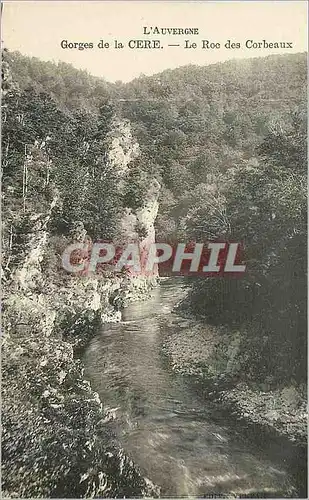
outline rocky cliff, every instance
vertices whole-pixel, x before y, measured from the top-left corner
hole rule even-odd
[[[22,253],[13,269],[8,258],[5,277],[3,364],[3,434],[2,449],[3,479],[2,483],[4,494],[11,497],[122,497],[155,495],[157,490],[147,479],[142,477],[138,469],[126,455],[108,430],[109,415],[103,414],[101,402],[83,376],[83,367],[77,356],[80,350],[103,322],[121,320],[119,309],[123,303],[143,298],[155,281],[139,277],[134,279],[128,275],[116,276],[69,276],[59,269],[59,255],[55,255],[56,249],[53,237],[49,230],[51,220],[61,201],[55,191],[51,203],[44,213],[27,214],[28,228]],[[128,122],[117,120],[108,138],[110,144],[107,157],[119,179],[119,190],[123,189],[130,162],[138,153],[138,145],[133,141]],[[145,194],[145,206],[135,213],[129,209],[124,211],[122,221],[123,237],[132,237],[137,221],[143,222],[146,232],[141,241],[154,240],[154,221],[158,208],[157,199],[158,189]],[[87,239],[87,232],[83,230],[78,233]],[[14,251],[10,243],[5,246]]]

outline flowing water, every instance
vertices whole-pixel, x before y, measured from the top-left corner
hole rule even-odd
[[[282,460],[284,449],[276,442],[258,446],[242,435],[242,431],[232,419],[220,412],[220,406],[202,397],[185,378],[171,372],[161,350],[166,327],[172,328],[174,315],[171,311],[183,292],[182,285],[167,280],[154,291],[150,300],[133,304],[123,311],[123,322],[103,325],[101,333],[92,340],[84,355],[85,375],[91,382],[93,389],[98,392],[105,408],[112,418],[110,425],[125,450],[151,481],[160,486],[162,496],[245,495],[257,497],[279,497],[293,496],[293,481],[289,472],[289,465]]]

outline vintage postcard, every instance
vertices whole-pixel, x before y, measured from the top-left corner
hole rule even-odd
[[[12,498],[307,498],[307,1],[41,1],[5,0],[2,4],[2,85],[1,102],[2,198],[2,497]]]

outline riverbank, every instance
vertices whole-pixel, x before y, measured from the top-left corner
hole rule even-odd
[[[177,280],[166,280],[153,292],[151,300],[133,305],[123,311],[123,321],[103,327],[87,346],[83,356],[86,377],[98,393],[106,408],[113,416],[110,425],[123,444],[124,448],[141,468],[143,475],[159,486],[163,497],[201,497],[209,495],[231,497],[299,498],[304,479],[294,477],[295,458],[299,459],[296,467],[305,465],[305,460],[287,446],[285,442],[251,428],[244,422],[239,422],[225,409],[223,404],[211,400],[206,392],[206,384],[196,383],[180,375],[173,374],[166,359],[162,358],[162,339],[170,333],[177,335],[178,330],[186,327],[185,319],[171,314],[171,310],[185,292],[182,281]]]
[[[5,301],[4,322],[5,332],[2,355],[2,425],[2,492],[4,496],[18,498],[29,497],[111,497],[156,496],[158,491],[141,473],[107,428],[110,415],[104,414],[101,400],[84,378],[84,370],[78,355],[103,322],[120,322],[120,314],[111,303],[111,297],[126,301],[142,298],[148,285],[117,278],[101,281],[89,278],[71,279],[61,283],[52,283],[40,276],[35,289],[30,287],[32,279],[27,275],[27,289],[21,289],[20,283],[11,284]]]
[[[226,327],[208,325],[195,319],[185,318],[174,314],[167,334],[164,339],[162,348],[169,361],[171,367],[174,371],[190,377],[203,385],[212,396],[228,409],[238,418],[268,429],[298,445],[305,447],[307,436],[306,387],[292,384],[276,388],[271,388],[266,380],[264,384],[244,381],[242,370],[243,361],[240,346],[241,338],[238,331],[229,331]]]

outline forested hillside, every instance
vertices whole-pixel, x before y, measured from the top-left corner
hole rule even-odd
[[[82,281],[70,279],[61,267],[60,257],[64,247],[73,241],[125,240],[154,238],[154,223],[157,240],[171,242],[223,240],[242,242],[248,270],[242,278],[188,278],[189,294],[180,305],[181,313],[198,318],[203,324],[224,325],[230,329],[236,349],[226,348],[220,368],[222,377],[233,385],[242,382],[249,385],[253,392],[279,390],[289,387],[297,393],[297,411],[304,401],[306,377],[306,253],[307,173],[306,54],[282,55],[221,63],[203,67],[187,66],[148,77],[142,76],[129,83],[109,83],[63,63],[56,64],[5,51],[3,55],[2,124],[3,238],[3,278],[6,295],[4,304],[7,335],[4,348],[4,367],[5,429],[3,445],[4,489],[15,496],[135,496],[155,491],[118,449],[109,445],[98,403],[83,379],[82,369],[75,357],[75,347],[110,311],[123,284],[123,277],[108,276],[102,286],[94,279]],[[50,443],[60,424],[59,440],[65,443],[45,454],[46,443]],[[75,422],[75,417],[80,406],[86,409]],[[10,378],[12,373],[17,382],[12,392]],[[39,373],[38,381],[32,382],[32,372]],[[63,484],[63,474],[70,478]]]
[[[270,368],[279,376],[303,378],[305,362],[305,298],[306,136],[306,54],[282,55],[221,63],[203,67],[185,66],[149,77],[143,76],[127,84],[110,84],[64,63],[55,64],[7,52],[4,56],[12,71],[12,80],[20,90],[8,93],[4,100],[4,107],[18,108],[29,115],[31,136],[24,138],[20,122],[11,123],[12,114],[4,112],[5,122],[4,152],[7,148],[6,137],[10,135],[10,127],[20,145],[10,158],[4,153],[4,178],[13,180],[26,138],[32,149],[48,136],[48,161],[61,163],[61,169],[47,167],[44,176],[39,166],[43,153],[35,152],[37,168],[47,196],[46,176],[56,176],[62,199],[62,214],[56,222],[66,232],[75,221],[83,220],[91,237],[115,236],[116,212],[121,212],[121,203],[136,208],[143,205],[143,194],[150,180],[155,178],[161,183],[160,206],[156,224],[157,239],[180,241],[187,239],[204,240],[220,238],[244,241],[248,274],[242,281],[209,279],[194,283],[192,290],[192,307],[212,321],[242,324],[253,321],[252,340],[260,350],[260,334],[265,338],[263,350],[272,349],[278,354],[262,369],[257,361],[257,372],[262,378]],[[129,119],[142,154],[133,161],[128,173],[124,201],[114,197],[117,181],[109,171],[99,185],[94,169],[100,169],[97,153],[109,127],[108,122],[113,114]],[[12,194],[16,203],[22,204],[22,186]],[[101,195],[95,217],[91,208],[99,190]],[[88,179],[89,166],[93,162],[93,175]],[[36,189],[36,185],[30,183],[28,189]],[[80,201],[72,203],[72,195]]]
[[[138,139],[143,146],[151,168],[161,174],[168,193],[162,192],[162,203],[172,205],[173,199],[177,206],[176,210],[171,210],[168,217],[178,229],[181,225],[182,205],[185,212],[187,203],[185,192],[193,193],[199,184],[211,185],[213,180],[230,169],[244,165],[246,161],[256,157],[258,147],[268,133],[291,122],[291,113],[300,107],[305,110],[306,88],[306,54],[290,56],[273,56],[242,61],[234,61],[203,67],[186,66],[175,70],[169,70],[155,76],[140,78],[123,87],[121,95],[128,100],[123,103],[123,112],[135,126]],[[159,219],[163,225],[162,230],[165,236],[164,220]]]
[[[69,64],[63,63],[56,64],[52,62],[44,62],[34,57],[30,58],[17,52],[11,52],[4,50],[3,58],[5,62],[11,69],[12,73],[10,77],[15,86],[22,90],[30,88],[34,89],[38,93],[43,92],[47,94],[56,101],[61,107],[74,110],[79,109],[96,111],[99,104],[107,98],[110,89],[112,85],[102,79],[94,77],[85,71],[78,70]]]
[[[122,92],[127,100],[123,106],[123,112],[133,124],[151,171],[159,174],[163,184],[159,216],[157,220],[157,238],[185,241],[189,240],[202,241],[219,238],[243,242],[247,264],[247,273],[242,280],[209,278],[201,278],[192,285],[190,308],[215,324],[228,324],[242,329],[240,355],[234,375],[260,381],[267,379],[269,386],[286,383],[292,379],[298,383],[306,380],[306,188],[307,184],[306,99],[306,54],[297,54],[228,62],[205,67],[188,66],[149,77],[140,78],[125,86]]]

